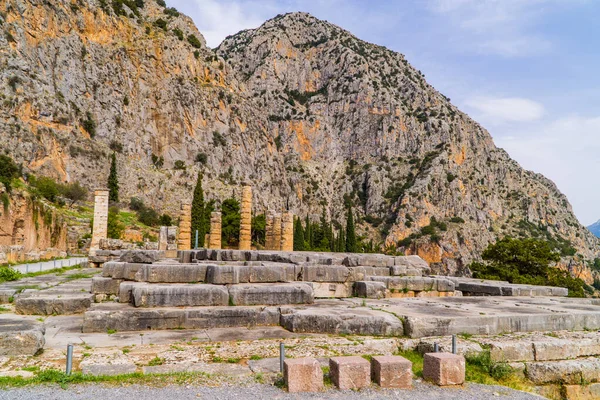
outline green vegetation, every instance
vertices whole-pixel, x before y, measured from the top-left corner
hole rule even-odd
[[[236,247],[239,241],[240,221],[241,218],[240,213],[240,204],[235,198],[231,198],[224,200],[221,207],[222,219],[222,242],[227,245]]]
[[[14,162],[10,156],[0,154],[0,183],[4,184],[4,185],[10,193],[12,186],[11,184],[12,180],[18,178],[21,174],[21,166],[19,166]]]
[[[193,195],[191,214],[191,242],[192,248],[195,244],[196,230],[198,233],[198,247],[204,247],[205,234],[209,233],[210,227],[210,215],[214,208],[214,201],[206,202],[204,200],[204,193],[202,187],[202,174],[198,172],[197,180]]]
[[[20,272],[8,266],[0,266],[0,283],[8,281],[15,281],[21,279],[22,275]]]
[[[293,247],[294,251],[304,251],[304,232],[301,221],[298,217],[294,222],[294,238]]]
[[[96,133],[96,123],[90,111],[86,112],[86,119],[82,120],[81,124],[84,130],[89,134],[91,138],[94,138]]]
[[[350,206],[348,209],[347,215],[346,232],[345,251],[353,253],[357,252],[357,248],[356,237],[352,209]]]
[[[110,171],[107,184],[109,191],[109,200],[116,203],[119,202],[119,186],[117,172],[116,155],[113,151],[111,158],[111,164]]]
[[[567,271],[552,267],[549,264],[560,261],[560,253],[553,248],[550,242],[532,238],[520,239],[506,237],[491,245],[482,253],[483,262],[473,262],[470,266],[475,278],[497,280],[505,280],[511,283],[557,286],[569,288],[569,297],[584,297],[584,283],[581,279],[571,277]]]
[[[266,237],[266,218],[265,214],[259,214],[252,217],[251,224],[251,240],[254,245],[259,245],[264,246]]]
[[[178,28],[174,28],[173,31],[173,32],[179,40],[184,40],[184,35],[182,31]]]
[[[119,215],[119,208],[114,206],[109,208],[107,227],[107,234],[108,238],[116,239],[120,239],[125,229],[125,225],[120,222]]]
[[[156,357],[149,361],[148,366],[154,366],[163,365],[165,360],[164,359],[157,356],[158,357]]]
[[[201,48],[202,46],[201,42],[200,41],[194,34],[190,34],[187,38],[188,42],[195,48]]]

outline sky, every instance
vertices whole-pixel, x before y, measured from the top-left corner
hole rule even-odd
[[[496,145],[503,148],[526,169],[541,173],[555,182],[561,191],[567,195],[580,222],[587,226],[600,218],[600,185],[595,181],[600,175],[600,134],[600,22],[600,0],[286,0],[167,0],[168,6],[174,7],[192,18],[210,47],[215,47],[227,36],[244,29],[255,28],[278,14],[295,11],[303,11],[342,27],[362,39],[404,54],[409,62],[424,73],[428,82],[451,99],[454,104],[484,126],[493,137]]]

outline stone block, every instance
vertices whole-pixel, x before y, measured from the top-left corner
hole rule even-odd
[[[133,277],[137,281],[155,283],[193,283],[204,282],[206,278],[207,264],[165,264],[142,264]]]
[[[303,281],[318,282],[347,282],[349,275],[349,269],[343,266],[331,265],[313,265],[307,264],[302,266],[301,276]]]
[[[93,295],[88,293],[82,293],[80,294],[52,295],[39,295],[27,297],[18,297],[15,301],[15,313],[23,315],[60,315],[79,314],[85,312],[91,305],[93,299]]]
[[[584,385],[564,385],[563,387],[565,398],[568,400],[595,400],[600,399],[600,383],[593,383],[595,384]]]
[[[354,282],[354,292],[356,297],[359,297],[373,299],[382,299],[386,297],[387,292],[387,288],[383,282],[365,281],[361,281],[357,282]]]
[[[122,281],[121,279],[115,279],[97,276],[92,277],[92,293],[96,294],[100,294],[117,295],[119,292],[119,286]]]
[[[206,282],[213,284],[228,284],[247,283],[249,280],[249,267],[245,266],[223,265],[208,265],[206,271]]]
[[[600,359],[594,358],[588,358],[586,359],[568,360],[558,361],[536,362],[526,363],[526,373],[528,378],[536,384],[558,383],[569,384],[579,384],[582,382],[600,382]]]
[[[428,353],[424,355],[423,374],[424,379],[431,381],[439,386],[460,385],[464,383],[465,379],[465,360],[464,356],[450,353]]]
[[[12,318],[8,319],[4,318],[0,320],[0,356],[4,357],[21,356],[33,356],[45,346],[45,325],[34,321]]]
[[[120,274],[122,275],[122,268],[124,267],[125,263],[114,261],[110,261],[105,263],[102,265],[102,271],[101,275],[104,277],[111,277],[116,278],[117,271],[120,270]]]
[[[376,356],[372,358],[371,364],[373,381],[383,388],[395,388],[408,389],[412,387],[412,362],[400,356]]]
[[[137,286],[132,289],[133,304],[137,307],[156,307],[203,306],[223,306],[228,304],[229,298],[227,288],[221,285],[199,284],[173,284],[169,285],[165,284],[150,284],[152,285]]]
[[[313,289],[315,299],[316,298],[347,298],[352,297],[353,293],[353,285],[351,282],[343,283],[319,282],[310,282]]]
[[[320,364],[315,358],[298,358],[296,359],[286,359],[284,362],[284,381],[290,393],[305,392],[317,392],[322,391],[324,387],[323,374]]]
[[[579,343],[570,340],[550,339],[549,340],[539,341],[533,341],[533,352],[535,355],[535,360],[539,361],[562,360],[573,359],[580,356],[580,348]]]
[[[135,263],[150,264],[164,258],[164,251],[154,250],[129,250],[122,253],[119,261],[124,262],[131,263]]]
[[[229,297],[231,305],[273,305],[296,304],[310,304],[314,302],[314,293],[311,285],[304,283],[259,283],[257,284],[239,284],[230,286],[229,291]]]
[[[358,356],[349,356],[345,357],[334,357],[329,359],[330,375],[332,381],[336,387],[342,390],[366,388],[370,386],[371,377],[370,364],[366,359]]]
[[[5,289],[0,289],[0,304],[5,303],[9,303],[14,297],[18,290],[9,288],[3,288]]]
[[[429,265],[421,257],[414,255],[410,255],[408,256],[398,256],[394,257],[394,265],[399,266],[405,266],[408,268],[412,268],[420,270],[425,274],[428,274],[430,271]]]
[[[493,362],[505,362],[528,361],[534,361],[534,352],[532,344],[530,341],[511,341],[509,342],[497,342],[491,343],[490,351],[490,355]]]
[[[455,290],[455,283],[448,279],[444,279],[438,278],[436,279],[435,280],[435,289],[439,292],[454,292]]]

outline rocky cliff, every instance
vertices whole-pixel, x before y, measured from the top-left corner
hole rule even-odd
[[[239,197],[241,181],[253,184],[255,212],[289,206],[297,215],[319,215],[324,207],[333,220],[343,221],[344,205],[354,205],[360,233],[408,253],[419,254],[442,272],[463,273],[467,262],[478,255],[488,243],[505,234],[546,237],[554,241],[568,258],[564,264],[579,265],[598,256],[598,241],[576,219],[565,196],[544,176],[524,170],[501,149],[496,148],[489,134],[425,81],[424,75],[412,67],[402,55],[362,41],[338,27],[301,12],[279,16],[256,28],[229,37],[214,51],[208,48],[190,19],[151,0],[51,0],[0,0],[0,144],[29,170],[67,181],[78,180],[90,187],[105,184],[109,169],[108,155],[116,150],[122,199],[136,195],[157,208],[175,214],[182,199],[191,199],[196,172],[202,169],[208,197],[222,199],[233,194]]]

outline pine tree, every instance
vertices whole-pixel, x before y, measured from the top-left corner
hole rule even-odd
[[[355,231],[353,216],[352,209],[350,206],[348,209],[346,231],[345,248],[346,252],[354,253],[357,251],[357,247]]]
[[[294,251],[304,251],[304,231],[302,226],[302,222],[300,218],[295,219],[294,230]]]
[[[113,152],[111,159],[111,163],[110,172],[108,177],[108,181],[107,185],[109,190],[109,200],[116,203],[119,202],[119,186],[117,172],[116,157],[116,153]]]
[[[205,234],[209,232],[210,217],[213,207],[212,203],[206,204],[204,200],[204,195],[202,187],[202,175],[199,173],[197,177],[197,182],[194,190],[191,211],[191,242],[192,248],[195,244],[196,231],[198,231],[198,247],[204,247]]]

